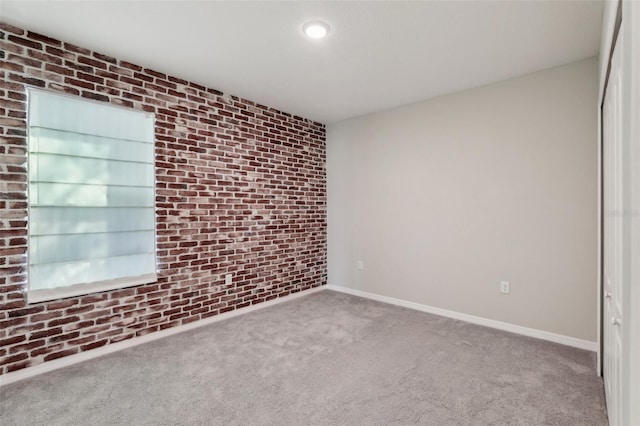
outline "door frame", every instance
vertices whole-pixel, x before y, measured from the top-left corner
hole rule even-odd
[[[629,242],[626,255],[628,260],[627,281],[623,291],[625,324],[623,337],[625,341],[623,347],[622,420],[623,424],[640,424],[640,383],[640,77],[640,8],[640,2],[625,0],[605,1],[599,66],[600,76],[599,82],[598,117],[598,223],[597,330],[597,373],[602,376],[603,327],[602,318],[603,299],[602,294],[603,283],[602,258],[603,253],[602,204],[603,196],[602,155],[602,107],[607,84],[609,62],[620,23],[624,17],[625,23],[621,35],[625,40],[623,54],[623,73],[626,99],[623,104],[623,133],[630,145],[629,156],[626,160],[629,197],[629,202],[624,213],[628,219]]]
[[[629,101],[627,114],[628,120],[628,135],[631,147],[629,160],[630,168],[630,198],[629,213],[630,217],[629,274],[629,287],[627,296],[626,316],[627,324],[625,337],[628,341],[627,368],[628,374],[626,387],[623,383],[623,393],[626,393],[627,415],[626,420],[628,424],[640,424],[640,361],[640,2],[624,0],[622,13],[626,20],[624,30],[625,44],[625,57],[624,62],[627,74],[625,83],[628,88]]]
[[[603,321],[604,301],[603,297],[604,281],[604,272],[603,268],[604,258],[604,243],[603,239],[604,225],[603,207],[604,201],[603,174],[604,169],[603,156],[603,109],[614,47],[618,36],[622,18],[622,0],[605,2],[604,6],[602,36],[599,64],[599,94],[597,107],[598,121],[598,132],[597,155],[598,168],[597,177],[597,292],[597,362],[596,367],[598,376],[602,376],[603,370]]]

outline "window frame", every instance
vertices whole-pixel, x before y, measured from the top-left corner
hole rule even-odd
[[[157,208],[157,170],[156,166],[157,160],[155,131],[156,127],[156,117],[154,113],[86,98],[36,87],[27,86],[25,90],[26,94],[26,175],[27,218],[26,223],[27,236],[26,267],[27,285],[25,290],[27,303],[30,304],[98,293],[108,291],[127,288],[157,282],[159,268],[158,257]],[[135,113],[142,114],[152,119],[153,151],[153,159],[152,163],[153,173],[153,242],[154,272],[146,274],[84,283],[80,283],[52,288],[36,289],[31,289],[30,275],[31,267],[31,231],[32,205],[30,195],[30,128],[31,93],[37,93],[68,98],[74,100]]]

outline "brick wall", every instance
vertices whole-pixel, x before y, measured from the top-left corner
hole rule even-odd
[[[193,83],[21,29],[0,22],[0,374],[198,320],[321,285],[326,284],[326,190],[324,125],[282,112]],[[156,193],[159,282],[147,285],[36,304],[26,304],[27,270],[27,247],[26,86],[36,87],[156,113]],[[233,273],[234,285],[224,285],[225,273]]]

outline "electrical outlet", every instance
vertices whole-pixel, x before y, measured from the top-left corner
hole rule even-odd
[[[364,269],[364,262],[361,260],[360,259],[357,263],[357,269],[361,271],[365,270]]]
[[[501,293],[508,294],[510,293],[510,286],[509,282],[505,281],[501,281],[500,284],[500,289]]]
[[[225,284],[228,285],[232,285],[232,274],[230,273],[225,275]]]

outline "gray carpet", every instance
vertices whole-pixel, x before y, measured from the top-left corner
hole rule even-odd
[[[329,291],[321,292],[9,385],[0,390],[0,425],[13,425],[475,425],[607,425],[602,382],[595,374],[593,353]]]

